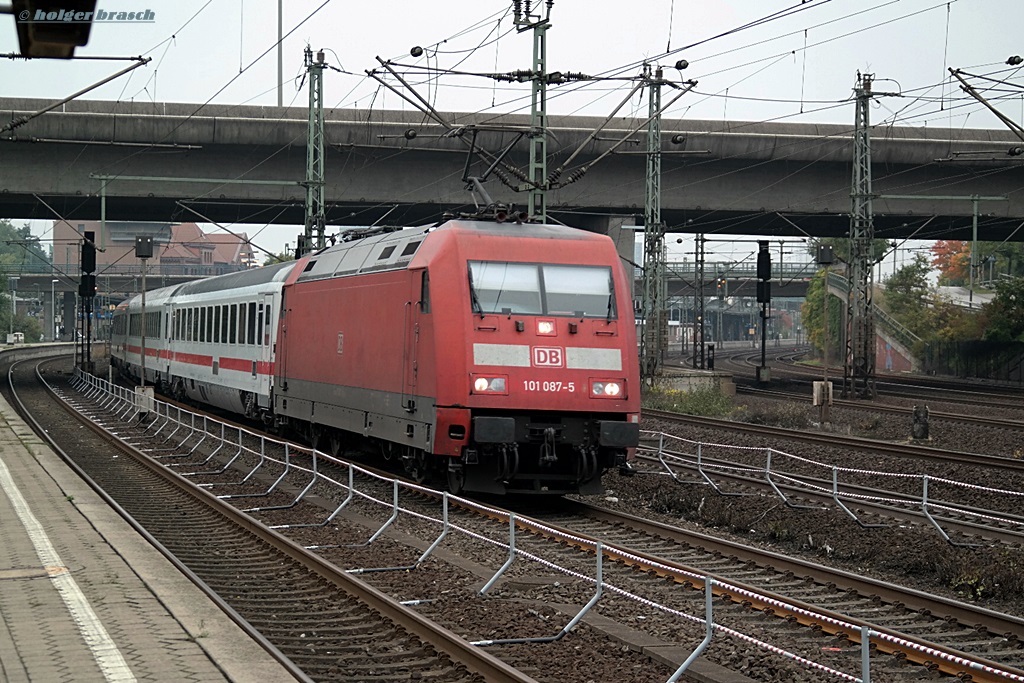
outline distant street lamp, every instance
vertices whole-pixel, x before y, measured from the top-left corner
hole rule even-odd
[[[56,279],[51,279],[51,314],[50,329],[52,336],[51,341],[57,341],[56,326],[56,313],[55,290],[55,284],[60,280]]]
[[[13,327],[14,319],[16,315],[16,297],[17,281],[21,278],[17,276],[11,276],[9,279],[9,289],[11,294],[12,306],[12,314],[10,322],[10,330],[11,340],[13,343],[13,335],[14,331]]]

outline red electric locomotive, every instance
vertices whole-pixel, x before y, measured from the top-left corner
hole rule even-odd
[[[276,420],[307,432],[313,441],[340,452],[349,432],[371,438],[386,457],[400,459],[419,480],[436,473],[455,491],[544,493],[601,492],[600,475],[610,467],[621,466],[638,443],[640,391],[631,291],[612,241],[607,237],[560,226],[456,219],[434,228],[410,229],[367,236],[330,247],[299,262],[284,282],[274,369],[272,410]]]

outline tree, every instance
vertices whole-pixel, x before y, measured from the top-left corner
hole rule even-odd
[[[931,251],[933,255],[932,265],[940,271],[939,280],[939,285],[966,285],[969,279],[970,249],[968,242],[954,240],[939,240],[932,246]]]
[[[817,249],[819,245],[825,245],[832,246],[835,260],[842,264],[848,264],[851,242],[850,238],[822,238],[808,243],[808,252],[813,256],[817,256]],[[885,239],[873,239],[871,246],[871,263],[876,264],[883,260],[893,245]]]
[[[284,262],[295,260],[295,255],[287,251],[274,255],[269,255],[264,259],[263,266],[273,265]]]
[[[30,225],[26,224],[16,229],[9,219],[0,219],[0,265],[7,273],[11,273],[12,269],[44,272],[49,269],[51,259],[38,237],[32,235]]]
[[[829,323],[826,337],[825,318],[825,270],[820,270],[809,282],[805,300],[801,308],[803,325],[807,335],[808,340],[823,352],[827,338],[831,360],[840,358],[839,354],[842,324],[846,302],[834,296],[828,301],[828,313]]]
[[[0,299],[0,330],[4,339],[9,330],[24,333],[26,341],[38,341],[41,327],[36,319],[23,315],[15,316],[12,327],[12,314],[10,277],[26,272],[45,272],[49,269],[50,257],[43,248],[38,237],[32,236],[30,225],[26,224],[19,228],[14,227],[10,220],[0,219],[0,284],[0,292],[5,293]]]
[[[983,339],[997,341],[1024,341],[1024,277],[1016,277],[996,282],[996,295],[991,302],[983,307],[986,323]]]
[[[885,283],[884,290],[886,307],[890,313],[899,319],[902,324],[919,336],[927,336],[927,320],[932,298],[928,280],[928,276],[931,271],[928,258],[922,254],[917,254],[912,262],[901,267]]]

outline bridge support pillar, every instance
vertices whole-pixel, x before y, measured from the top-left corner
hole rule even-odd
[[[631,264],[635,259],[636,218],[632,216],[575,216],[566,224],[591,232],[608,235],[615,244],[626,271],[628,281],[632,282],[635,276],[634,269]]]
[[[74,292],[68,291],[62,292],[58,291],[58,298],[62,300],[62,324],[64,328],[62,339],[66,341],[74,340],[74,335],[77,328],[76,297]]]

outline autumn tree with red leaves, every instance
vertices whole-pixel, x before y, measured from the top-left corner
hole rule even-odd
[[[939,270],[938,285],[966,285],[970,278],[970,246],[966,241],[950,240],[939,240],[931,248],[933,258],[931,264]]]

